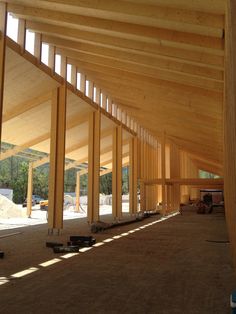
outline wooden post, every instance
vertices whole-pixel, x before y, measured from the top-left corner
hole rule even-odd
[[[49,45],[49,50],[48,61],[48,65],[52,70],[53,75],[55,72],[55,58],[56,50],[55,46],[51,45]]]
[[[49,188],[49,196],[48,217],[48,221],[49,229],[51,229],[51,233],[53,233],[53,229],[58,229],[58,231],[63,228],[63,215],[64,193],[64,174],[65,152],[65,143],[66,121],[66,86],[65,84],[53,91],[52,99],[51,122],[51,133],[50,156],[50,165]]]
[[[170,148],[170,178],[180,178],[180,154],[178,146],[173,143],[171,143]],[[178,210],[180,205],[180,185],[178,184],[174,184],[172,190],[173,197],[172,198],[172,202],[173,210]]]
[[[77,171],[76,176],[76,211],[79,212],[80,210],[80,173],[81,172]]]
[[[90,79],[88,82],[88,97],[93,100],[94,90],[94,84]]]
[[[17,42],[20,46],[21,47],[21,51],[24,52],[25,50],[26,33],[26,21],[23,19],[19,19],[18,27],[18,31]]]
[[[111,114],[112,114],[112,100],[109,96],[107,99],[107,112]]]
[[[165,215],[166,213],[166,194],[165,187],[166,169],[166,165],[165,158],[166,160],[165,151],[165,133],[163,133],[162,141],[161,146],[161,169],[162,187],[162,214]]]
[[[89,152],[88,175],[88,222],[91,223],[95,222],[99,220],[99,189],[100,167],[100,137],[101,119],[101,115],[100,110],[91,113],[89,120]]]
[[[85,75],[81,73],[80,76],[80,83],[79,90],[83,93],[85,94],[86,84],[86,79]]]
[[[117,117],[117,105],[113,104],[112,105],[112,114],[116,119]]]
[[[66,57],[63,55],[61,55],[61,63],[60,72],[60,76],[62,76],[66,81],[67,77],[67,57]]]
[[[34,48],[34,55],[38,60],[40,64],[41,60],[41,54],[42,48],[41,50],[42,40],[42,34],[36,33],[35,32]]]
[[[100,106],[101,92],[100,88],[96,86],[96,97],[95,102]]]
[[[76,89],[77,87],[77,69],[75,65],[72,65],[71,68],[71,85],[73,85]]]
[[[4,80],[5,62],[5,49],[6,45],[5,40],[6,29],[7,17],[7,4],[5,3],[0,3],[0,141],[1,143],[2,123],[3,103]]]
[[[236,19],[235,21],[236,3],[232,0],[227,0],[226,21],[226,38],[225,69],[225,91],[224,114],[224,189],[224,193],[226,216],[233,256],[234,265],[236,265],[236,230],[235,226],[236,216],[236,195],[235,191],[236,183],[236,111]]]
[[[103,92],[102,94],[102,99],[101,106],[105,111],[107,107],[107,97]]]
[[[129,148],[129,208],[130,214],[135,214],[137,211],[137,137],[133,137],[130,139]]]
[[[27,217],[31,218],[32,208],[32,202],[33,186],[33,166],[31,162],[30,162],[28,166],[28,179],[27,196]]]
[[[122,214],[122,127],[121,125],[119,126],[114,128],[113,133],[113,140],[112,161],[112,210],[113,218],[118,220],[121,218]]]
[[[145,164],[144,155],[144,137],[143,130],[141,127],[140,134],[140,180],[140,209],[141,211],[145,211],[146,210],[145,203],[146,196],[145,195],[145,186],[143,182],[144,178],[144,162]]]

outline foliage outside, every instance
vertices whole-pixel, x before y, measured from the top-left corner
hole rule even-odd
[[[27,196],[28,172],[28,167],[29,161],[25,158],[13,156],[9,158],[0,162],[0,188],[8,188],[13,189],[13,201],[18,204],[23,203]],[[34,169],[33,175],[33,194],[38,195],[46,200],[48,197],[48,188],[49,168],[49,164],[47,164]],[[75,192],[76,184],[76,173],[78,170],[74,169],[70,169],[65,172],[64,188],[65,192]],[[109,173],[100,177],[100,193],[108,195],[112,194],[112,173]],[[129,191],[129,174],[128,167],[124,167],[122,173],[122,194],[127,194]],[[80,175],[80,195],[87,195],[87,188],[88,174]]]

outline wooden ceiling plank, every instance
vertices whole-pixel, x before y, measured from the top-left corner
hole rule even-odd
[[[0,160],[3,160],[10,157],[15,155],[21,151],[22,151],[27,148],[31,148],[36,145],[40,143],[49,139],[50,139],[50,132],[46,132],[48,133],[42,134],[36,138],[33,139],[21,145],[8,150],[0,155]],[[78,116],[74,117],[68,121],[67,122],[66,128],[67,130],[72,128],[78,125],[79,124],[81,124],[88,120],[88,113],[84,114],[79,114]]]

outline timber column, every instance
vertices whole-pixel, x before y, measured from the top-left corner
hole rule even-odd
[[[63,228],[63,215],[64,193],[64,176],[65,154],[65,144],[66,122],[66,83],[54,90],[52,96],[51,124],[51,133],[50,156],[50,166],[49,189],[48,219],[49,233],[53,233],[53,229],[58,229],[58,231]]]
[[[79,212],[80,210],[80,173],[81,172],[77,171],[76,176],[76,211]]]
[[[162,214],[165,215],[166,213],[166,188],[165,184],[166,170],[166,165],[165,158],[166,160],[165,147],[165,133],[163,133],[161,145],[161,170],[162,188]]]
[[[236,22],[235,18],[236,6],[236,2],[232,0],[227,0],[226,21],[226,38],[225,77],[225,92],[224,115],[224,191],[226,216],[233,255],[234,264],[236,265],[236,230],[235,226],[236,216],[236,195],[235,191],[236,185],[236,161],[235,157],[236,155]]]
[[[32,202],[33,186],[33,165],[31,161],[28,166],[28,179],[27,196],[27,217],[31,218],[32,208]]]
[[[7,13],[7,7],[6,3],[0,3],[0,142],[1,142],[2,122],[3,102],[4,81],[5,63],[5,50],[6,46],[5,37],[6,33]]]
[[[114,219],[120,219],[122,215],[122,127],[121,125],[119,126],[114,128],[113,133],[113,140],[112,161],[112,214]]]
[[[179,149],[177,145],[173,143],[171,143],[170,146],[170,178],[180,179],[180,153]],[[173,183],[172,194],[172,203],[171,201],[172,206],[171,210],[178,210],[180,205],[180,184],[176,183],[174,185]]]
[[[129,210],[130,214],[134,214],[137,213],[137,204],[138,206],[137,199],[137,173],[138,169],[137,156],[137,137],[133,137],[130,139],[129,148]]]
[[[99,187],[100,177],[100,142],[101,116],[100,109],[91,113],[89,120],[89,149],[88,153],[89,157],[88,168],[88,221],[90,224],[99,220],[99,191],[100,185]]]

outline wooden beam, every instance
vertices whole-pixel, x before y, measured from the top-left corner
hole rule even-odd
[[[120,219],[122,215],[122,126],[119,126],[114,128],[113,133],[113,138],[112,159],[112,210],[113,218],[116,219]]]
[[[67,40],[60,38],[44,35],[42,40],[45,42],[50,43],[62,48],[67,49],[67,48],[72,49],[78,52],[94,56],[101,56],[106,57],[113,60],[118,60],[128,62],[128,63],[142,65],[157,69],[162,69],[174,73],[182,73],[210,78],[214,79],[223,80],[223,69],[215,69],[208,66],[189,64],[180,59],[174,60],[166,59],[161,56],[157,55],[154,56],[150,55],[145,56],[141,55],[136,51],[129,52],[125,51],[118,51],[117,49],[102,47],[94,46],[94,44],[80,43],[75,41]]]
[[[85,2],[82,0],[77,0],[75,5],[74,0],[69,0],[65,2],[64,0],[57,0],[57,11],[65,11],[73,13],[78,13],[85,16],[90,14],[100,18],[112,19],[124,22],[128,21],[132,23],[159,27],[161,22],[163,22],[161,26],[168,29],[173,28],[172,22],[179,31],[180,25],[189,24],[189,30],[184,29],[184,30],[194,32],[196,26],[206,27],[223,28],[224,24],[223,16],[224,14],[224,6],[217,0],[218,3],[212,8],[212,5],[205,6],[199,5],[196,7],[186,2],[183,7],[182,1],[177,3],[175,2],[170,4],[162,1],[148,2],[139,1],[135,2],[131,1],[123,1],[119,6],[115,0],[103,0],[98,3],[89,2]],[[39,1],[34,4],[35,7],[43,8],[47,9],[54,8],[55,0],[49,0],[45,1]],[[21,0],[21,4],[28,6],[32,5],[31,0]]]
[[[194,185],[205,186],[203,185],[212,186],[223,186],[224,184],[224,179],[222,178],[211,179],[197,178],[172,178],[168,179],[165,179],[164,184],[167,185],[179,184],[182,185]],[[158,178],[154,178],[156,179],[146,180],[144,180],[144,184],[147,185],[159,184],[163,184],[163,180]]]
[[[0,141],[1,143],[2,123],[3,103],[4,80],[5,66],[5,53],[6,47],[5,36],[6,32],[7,14],[7,4],[5,3],[0,3]]]
[[[32,7],[25,7],[18,5],[10,4],[8,9],[12,12],[21,17],[30,16],[33,18],[39,19],[43,18],[44,20],[60,24],[61,23],[69,24],[71,27],[79,29],[91,30],[95,32],[99,30],[99,33],[105,34],[118,35],[125,38],[137,38],[141,41],[146,42],[156,42],[157,36],[164,46],[172,45],[176,42],[177,46],[182,45],[189,46],[189,48],[194,50],[196,46],[204,47],[222,50],[223,48],[222,33],[222,29],[220,29],[219,33],[213,35],[218,37],[205,36],[193,33],[189,34],[183,31],[170,30],[157,27],[139,25],[126,22],[112,21],[112,28],[111,25],[111,21],[109,20],[88,16],[84,17],[78,14],[74,14],[52,10],[48,10]],[[204,35],[207,34],[209,27],[207,27]]]
[[[89,152],[88,175],[88,221],[90,224],[99,220],[99,184],[100,162],[100,137],[101,119],[101,115],[100,111],[96,111],[91,113],[89,121]]]
[[[87,62],[104,66],[107,66],[114,69],[119,69],[125,71],[129,73],[133,73],[147,76],[156,79],[160,79],[166,81],[176,82],[182,84],[204,88],[217,91],[223,91],[223,84],[222,79],[214,79],[203,77],[196,75],[183,73],[177,71],[169,73],[169,72],[162,69],[150,67],[145,65],[128,63],[123,61],[110,59],[103,56],[97,56],[89,55],[85,53],[62,48],[57,48],[58,53],[66,55],[72,59],[76,59],[80,62]]]
[[[224,64],[223,56],[214,55],[210,52],[191,51],[184,48],[166,47],[157,42],[155,43],[145,43],[145,47],[141,41],[130,39],[126,39],[97,33],[95,37],[93,32],[79,30],[67,27],[57,26],[37,22],[27,21],[27,28],[37,32],[56,36],[61,38],[74,40],[78,42],[93,44],[94,46],[111,48],[120,51],[137,54],[144,56],[150,56],[154,57],[158,55],[161,59],[172,61],[180,61],[186,64],[199,65],[203,65],[206,67],[210,67],[223,68]]]
[[[49,188],[49,193],[48,216],[48,225],[52,233],[54,228],[59,230],[63,228],[63,215],[64,193],[64,174],[65,152],[65,143],[66,121],[66,86],[65,84],[55,90],[53,94],[52,102],[51,125],[51,133],[50,156],[50,165]]]

